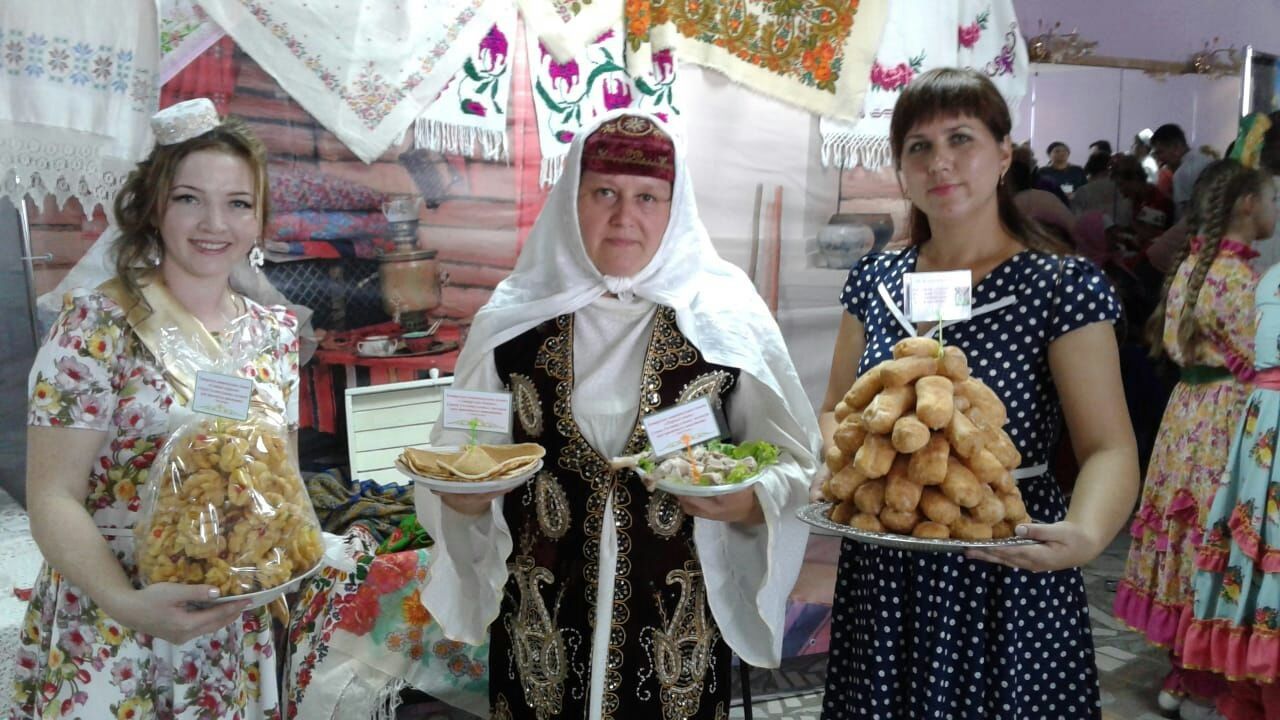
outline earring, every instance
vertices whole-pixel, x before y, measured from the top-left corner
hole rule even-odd
[[[265,255],[260,245],[255,244],[248,256],[248,261],[255,271],[256,272],[261,272],[261,268],[265,261]]]

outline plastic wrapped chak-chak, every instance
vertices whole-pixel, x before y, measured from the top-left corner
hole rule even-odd
[[[256,416],[242,422],[195,415],[173,432],[153,464],[143,495],[143,508],[135,531],[138,566],[144,583],[173,582],[214,585],[224,598],[279,587],[311,569],[320,561],[323,550],[320,526],[291,455],[284,425]]]

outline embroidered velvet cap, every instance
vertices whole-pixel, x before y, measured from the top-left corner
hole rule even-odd
[[[648,118],[632,115],[624,115],[603,124],[585,140],[581,170],[610,174],[621,174],[651,177],[670,182],[675,180],[674,145],[670,137]]]
[[[150,123],[158,145],[172,145],[199,136],[216,128],[221,122],[213,103],[208,98],[199,98],[181,102],[161,110],[152,116]]]

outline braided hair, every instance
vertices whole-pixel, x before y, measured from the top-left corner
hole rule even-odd
[[[1245,166],[1235,160],[1227,159],[1214,162],[1203,171],[1194,186],[1187,222],[1199,241],[1191,271],[1184,294],[1184,304],[1176,320],[1174,342],[1181,348],[1189,347],[1196,331],[1194,311],[1207,274],[1218,253],[1225,233],[1229,231],[1237,202],[1243,197],[1261,192],[1268,178],[1263,171]],[[1167,350],[1165,325],[1169,291],[1183,264],[1191,255],[1193,242],[1182,249],[1175,265],[1177,269],[1166,277],[1160,302],[1147,325],[1147,335],[1153,357],[1158,357]]]

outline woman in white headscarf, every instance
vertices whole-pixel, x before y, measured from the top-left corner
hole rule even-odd
[[[816,422],[776,324],[745,274],[716,255],[698,215],[682,149],[655,118],[630,111],[602,116],[573,142],[564,175],[552,192],[510,277],[477,315],[457,368],[455,387],[488,391],[511,390],[516,413],[512,436],[482,438],[494,442],[539,442],[547,448],[546,464],[535,479],[504,496],[417,495],[418,514],[437,542],[421,599],[449,637],[477,644],[491,631],[490,693],[494,719],[531,708],[538,718],[727,718],[731,649],[751,665],[775,666],[779,663],[786,598],[798,574],[808,533],[794,513],[805,502],[819,444]],[[610,469],[608,458],[641,450],[648,442],[638,418],[699,396],[722,408],[733,441],[766,440],[782,449],[781,460],[750,488],[714,498],[688,498],[648,492],[633,471]],[[463,436],[437,429],[435,443],[462,442]]]

